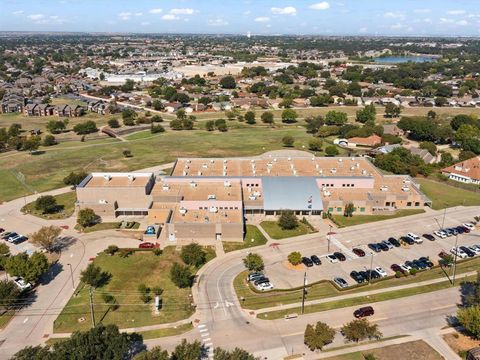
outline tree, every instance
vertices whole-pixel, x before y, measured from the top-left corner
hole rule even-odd
[[[332,110],[327,113],[325,117],[325,123],[328,125],[332,125],[341,126],[347,123],[348,119],[348,117],[346,113],[338,111]]]
[[[376,109],[373,103],[370,105],[366,105],[364,109],[358,110],[356,114],[356,121],[362,123],[370,122],[374,122],[376,118]]]
[[[288,260],[291,264],[295,266],[295,265],[299,265],[302,261],[302,256],[300,252],[293,252],[288,255]]]
[[[377,324],[371,324],[366,318],[354,320],[342,326],[341,331],[347,341],[352,342],[358,342],[362,340],[369,339],[380,339],[383,335],[379,330]]]
[[[465,297],[465,302],[467,306],[480,306],[480,271],[477,271],[477,276],[476,280],[470,283],[471,289],[470,293]]]
[[[397,117],[400,115],[401,111],[401,107],[396,105],[392,103],[388,103],[385,108],[385,116],[393,118],[393,117]]]
[[[88,120],[88,121],[75,125],[73,129],[74,132],[79,135],[84,135],[96,132],[98,131],[98,129],[95,122],[91,120]]]
[[[457,317],[460,324],[476,339],[480,339],[480,305],[475,305],[477,306],[472,306],[459,309],[457,312]]]
[[[164,350],[159,346],[156,346],[152,348],[153,349],[143,351],[135,356],[133,360],[170,360],[170,355],[169,357],[168,351]]]
[[[320,151],[322,150],[323,142],[321,139],[317,138],[312,138],[314,139],[309,140],[309,149],[313,151]]]
[[[474,152],[470,151],[468,151],[462,150],[459,154],[458,160],[461,162],[462,161],[464,161],[473,158],[477,156]]]
[[[95,225],[99,220],[99,216],[95,214],[95,213],[92,209],[88,208],[84,209],[83,209],[78,212],[77,221],[78,224],[83,227],[89,227]]]
[[[62,229],[56,226],[52,225],[50,226],[44,226],[34,233],[29,236],[32,243],[50,252],[55,251],[58,246],[58,239]]]
[[[253,253],[249,253],[243,260],[243,262],[246,268],[250,271],[262,271],[264,268],[264,263],[263,259],[260,255]]]
[[[215,129],[215,124],[213,120],[211,120],[206,122],[205,127],[207,131],[214,131]]]
[[[156,125],[155,126],[152,122],[151,127],[151,132],[152,134],[161,133],[165,132],[165,128],[161,125],[160,124]]]
[[[182,247],[181,251],[180,256],[184,262],[188,265],[194,266],[198,268],[203,265],[206,261],[206,253],[200,245],[196,243],[192,243]]]
[[[282,142],[285,147],[292,147],[295,141],[293,137],[289,135],[285,135],[282,139]]]
[[[87,173],[83,171],[79,171],[78,173],[72,172],[63,179],[64,184],[68,185],[72,185],[74,186],[78,185],[87,177]]]
[[[189,267],[182,265],[178,263],[174,263],[170,270],[170,277],[172,281],[177,287],[181,288],[185,288],[193,286],[193,281],[194,277]]]
[[[41,143],[41,137],[39,136],[32,136],[26,140],[23,144],[22,149],[25,151],[29,151],[30,153],[34,153],[39,147]]]
[[[336,146],[332,145],[330,145],[325,148],[325,154],[328,156],[337,156],[339,153],[339,151]]]
[[[116,118],[113,118],[108,120],[108,126],[111,128],[118,128],[120,127],[120,123],[119,122]]]
[[[255,357],[251,354],[244,350],[239,348],[236,348],[232,351],[228,351],[218,347],[214,349],[214,359],[217,360],[260,360],[260,358]]]
[[[57,144],[57,142],[54,136],[49,134],[47,135],[46,135],[43,141],[42,145],[45,146],[52,146]]]
[[[349,202],[345,207],[344,212],[344,216],[347,217],[352,217],[355,210],[355,207],[353,203]]]
[[[200,360],[202,355],[203,348],[201,343],[199,341],[195,341],[189,344],[184,338],[181,343],[177,345],[171,355],[171,360]]]
[[[110,245],[103,251],[106,253],[110,255],[111,256],[112,256],[117,252],[119,251],[119,247],[115,245]]]
[[[306,124],[307,133],[316,134],[319,130],[325,123],[324,117],[320,116],[310,116],[305,119],[307,126]]]
[[[20,291],[17,285],[12,281],[4,280],[0,280],[0,309],[3,311],[9,310],[13,307],[15,307],[16,303],[20,296]]]
[[[13,256],[8,257],[5,263],[5,268],[6,272],[12,276],[22,277],[25,281],[33,283],[37,282],[41,275],[48,270],[49,266],[48,260],[44,254],[39,252],[35,252],[30,256],[24,252]]]
[[[109,273],[102,271],[100,267],[90,263],[85,270],[81,272],[81,281],[86,284],[94,288],[100,287],[104,285],[108,281],[111,276]]]
[[[450,123],[451,126],[454,130],[458,130],[462,125],[470,125],[478,127],[480,127],[480,124],[476,117],[470,115],[460,114],[452,118],[451,122]]]
[[[427,113],[427,118],[431,120],[435,120],[437,117],[437,113],[435,111],[431,110]]]
[[[461,143],[465,150],[465,144],[468,143],[468,140],[476,139],[476,138],[480,137],[480,129],[473,125],[466,124],[462,124],[458,129],[455,135],[455,140],[460,143]]]
[[[278,220],[278,225],[284,230],[288,230],[295,229],[298,225],[298,220],[295,214],[292,210],[283,210]]]
[[[54,344],[52,348],[38,346],[34,348],[28,347],[15,354],[12,359],[17,360],[43,360],[50,359],[54,360],[67,359],[80,359],[85,360],[89,359],[100,360],[123,359],[129,359],[142,346],[142,337],[136,333],[121,333],[117,326],[100,324],[85,332],[76,332],[68,339]]]
[[[235,79],[231,76],[224,76],[220,81],[220,86],[225,89],[235,89],[236,87],[236,83]]]
[[[66,126],[64,121],[58,120],[51,120],[47,123],[46,127],[49,132],[53,134],[57,134],[60,133],[66,129]]]
[[[304,337],[304,343],[308,346],[311,351],[317,350],[322,350],[323,347],[333,342],[335,335],[336,331],[325,323],[318,321],[315,326],[308,324],[305,330]]]
[[[273,124],[274,122],[274,114],[272,112],[268,111],[266,112],[264,112],[261,116],[261,121],[266,124]]]
[[[252,125],[256,123],[255,118],[255,113],[252,111],[247,111],[244,116],[246,123]]]
[[[55,197],[51,195],[44,195],[39,197],[38,197],[35,202],[35,209],[41,211],[43,215],[44,214],[48,214],[56,212],[58,209],[58,205]]]
[[[293,123],[297,122],[298,115],[296,111],[288,108],[288,109],[283,110],[281,117],[282,117],[282,122],[287,123]]]
[[[157,123],[162,122],[164,121],[162,117],[159,115],[153,115],[151,119],[152,123]]]

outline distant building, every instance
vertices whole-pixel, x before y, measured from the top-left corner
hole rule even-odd
[[[449,167],[442,169],[442,173],[447,176],[452,180],[465,183],[474,184],[480,184],[480,157],[475,157],[470,159],[457,163]]]
[[[366,147],[373,148],[381,144],[382,142],[382,138],[375,134],[365,138],[359,137],[355,137],[348,139],[348,146],[353,147]]]

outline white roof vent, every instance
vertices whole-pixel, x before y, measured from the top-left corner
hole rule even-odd
[[[130,174],[129,176],[128,174],[128,179],[131,183],[132,182],[135,180],[135,176]]]
[[[164,184],[162,187],[162,188],[164,191],[168,191],[170,188],[168,184]]]
[[[385,185],[383,186],[379,189],[383,192],[389,191],[388,190],[388,186]]]
[[[217,213],[218,212],[218,208],[214,206],[213,206],[209,208],[209,212],[213,213]]]
[[[341,158],[337,160],[339,161],[337,162],[343,162],[343,159]]]
[[[231,187],[231,182],[227,180],[228,181],[224,181],[224,187]]]
[[[193,181],[190,182],[190,187],[193,188],[197,187],[197,183],[196,183]],[[200,174],[201,176],[201,173]]]
[[[103,177],[106,181],[110,181],[112,177],[110,176],[112,175],[106,174],[104,175],[103,176]]]
[[[331,171],[332,174],[334,174],[338,171],[337,170],[336,168],[332,168]]]
[[[208,195],[207,199],[210,200],[215,200],[216,199],[216,195],[212,194]]]
[[[402,189],[402,191],[406,192],[410,191],[410,188],[407,186],[403,186]]]
[[[215,160],[211,159],[210,162],[210,163],[214,164],[212,163],[215,163]]]
[[[182,208],[179,209],[180,214],[185,215],[187,213],[187,209],[186,209],[182,207]]]

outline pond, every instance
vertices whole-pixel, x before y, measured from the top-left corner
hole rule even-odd
[[[438,60],[434,57],[424,56],[391,56],[387,57],[379,57],[374,59],[375,62],[381,64],[394,64],[412,62],[418,63],[429,62],[437,61]]]

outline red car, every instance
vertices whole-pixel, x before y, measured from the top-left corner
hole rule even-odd
[[[358,248],[354,248],[353,250],[352,248],[352,252],[358,256],[360,257],[364,257],[365,256],[365,252],[362,250]]]
[[[144,242],[146,243],[141,243],[139,246],[139,248],[148,249],[155,248],[155,244],[154,244],[150,242]]]
[[[6,229],[0,228],[0,229],[0,234],[6,231],[4,230]]]

